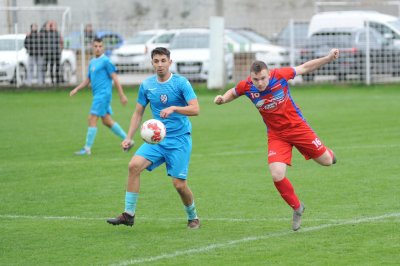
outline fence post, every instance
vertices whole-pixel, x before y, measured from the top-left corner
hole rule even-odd
[[[20,74],[19,64],[18,47],[18,40],[17,36],[18,32],[18,23],[15,23],[14,26],[15,44],[16,59],[15,74],[15,84],[18,89],[21,85]]]
[[[222,89],[225,87],[226,77],[225,65],[224,38],[224,17],[210,17],[210,48],[209,69],[207,83],[207,87],[210,89]]]
[[[81,81],[85,80],[86,74],[86,56],[85,47],[84,30],[84,26],[85,25],[81,24],[80,29],[80,37],[81,55],[81,69],[82,79]]]
[[[369,21],[366,21],[366,59],[365,57],[366,63],[366,71],[365,76],[366,74],[366,81],[365,79],[366,85],[370,85],[371,83],[371,79],[370,62],[370,37],[371,37],[369,33],[370,28]]]

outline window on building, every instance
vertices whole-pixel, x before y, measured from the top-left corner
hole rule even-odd
[[[34,4],[37,5],[57,5],[57,2],[59,1],[55,0],[34,0]]]

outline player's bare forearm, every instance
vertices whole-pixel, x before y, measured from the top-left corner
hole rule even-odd
[[[91,79],[87,78],[83,81],[76,87],[72,90],[71,89],[70,96],[71,96],[75,95],[78,91],[89,85],[90,81],[90,80]]]
[[[187,106],[171,106],[162,110],[160,113],[160,117],[162,118],[166,118],[171,114],[174,112],[175,112],[188,116],[195,116],[199,115],[200,111],[200,108],[197,99],[192,99],[194,100],[189,101]]]
[[[127,104],[128,100],[119,81],[118,77],[116,73],[113,73],[111,76],[113,80],[114,84],[116,87],[117,88],[121,103],[124,105]]]
[[[129,129],[127,135],[126,139],[132,139],[140,125],[144,112],[144,107],[138,104],[137,104],[136,108],[132,116],[130,123]]]
[[[234,91],[235,89],[233,88],[229,90],[223,95],[217,95],[214,99],[214,103],[218,105],[219,105],[231,102],[232,101],[237,98],[237,97]]]
[[[306,62],[303,64],[299,66],[295,67],[296,73],[297,75],[301,75],[309,73],[334,60],[338,58],[339,56],[339,50],[335,48],[329,52],[329,54],[323,57],[314,59]]]

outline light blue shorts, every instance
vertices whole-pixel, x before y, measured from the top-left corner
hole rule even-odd
[[[181,179],[186,180],[187,178],[188,170],[192,148],[192,140],[190,134],[186,134],[181,136],[168,138],[168,137],[158,144],[153,145],[145,143],[139,147],[135,154],[143,157],[152,162],[152,164],[146,170],[151,171],[159,166],[165,162],[168,176],[170,176]]]
[[[90,110],[90,114],[95,115],[99,117],[103,117],[108,114],[112,115],[112,111],[110,103],[111,103],[111,100],[99,99],[93,99],[92,105]]]

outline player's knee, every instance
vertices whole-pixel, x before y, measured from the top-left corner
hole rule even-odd
[[[280,170],[275,170],[271,169],[270,171],[272,178],[274,182],[277,182],[283,179],[285,175],[285,172]]]
[[[173,181],[173,185],[178,192],[180,191],[184,191],[186,189],[187,185],[186,181],[185,180],[177,179],[175,178]]]
[[[132,160],[129,164],[128,166],[129,172],[133,174],[138,173],[140,173],[141,169],[141,165],[136,162],[137,161]]]

